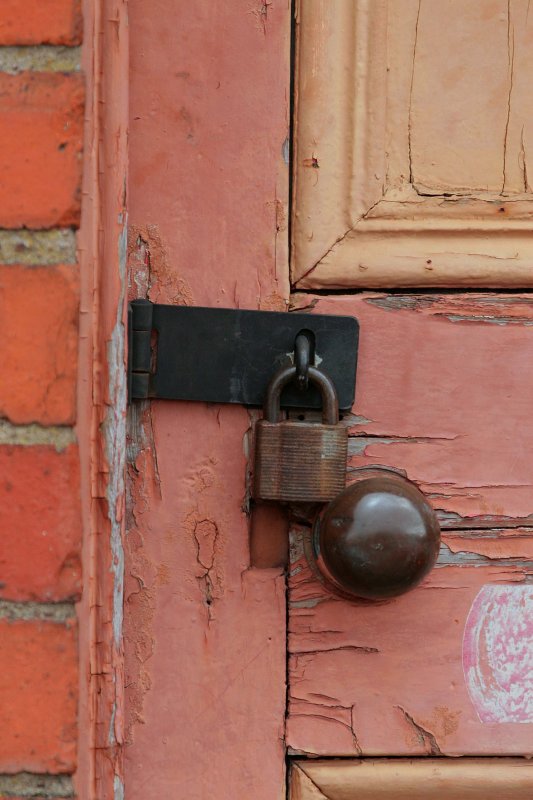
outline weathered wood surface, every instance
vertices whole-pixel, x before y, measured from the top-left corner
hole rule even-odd
[[[291,800],[392,800],[463,800],[467,797],[471,800],[530,800],[533,774],[533,764],[523,759],[474,760],[470,759],[447,761],[428,759],[419,761],[385,759],[361,761],[302,761],[294,763],[291,769]]]
[[[297,296],[294,304],[324,313],[355,314],[361,323],[360,365],[353,415],[345,420],[352,433],[348,471],[373,464],[396,468],[420,486],[438,511],[445,532],[438,565],[417,590],[384,604],[349,603],[328,593],[307,564],[305,546],[311,530],[304,525],[293,526],[290,587],[290,700],[287,739],[294,751],[322,755],[458,755],[521,754],[533,752],[533,643],[531,574],[533,570],[533,473],[531,466],[533,384],[525,367],[533,354],[533,297],[525,295],[360,295],[336,297]]]
[[[124,655],[122,638],[124,563],[123,537],[125,525],[126,341],[126,265],[128,154],[128,82],[129,50],[127,0],[84,0],[84,42],[82,63],[87,90],[82,219],[79,237],[81,295],[79,352],[78,419],[76,430],[80,446],[82,515],[84,527],[83,572],[84,593],[78,608],[80,668],[78,768],[74,783],[77,798],[100,800],[123,796],[124,782],[122,746],[124,739]]]
[[[292,278],[298,288],[329,288],[413,286],[531,286],[533,247],[529,233],[532,201],[529,165],[533,111],[529,89],[533,75],[533,24],[528,0],[485,0],[481,2],[414,0],[337,0],[334,15],[329,0],[303,0],[297,4],[297,55],[293,243]]]
[[[398,468],[418,484],[437,508],[443,527],[498,527],[533,524],[533,472],[531,468],[533,383],[527,367],[533,356],[533,295],[474,294],[456,295],[366,293],[361,295],[320,297],[304,294],[293,296],[293,308],[312,308],[318,313],[354,314],[361,325],[359,362],[354,417],[346,420],[351,432],[349,469],[377,464]]]
[[[125,623],[127,709],[125,761],[126,797],[130,800],[170,797],[271,800],[284,795],[285,627],[285,579],[282,567],[258,570],[250,566],[248,505],[246,475],[251,419],[244,408],[168,402],[155,403],[133,410],[129,459],[130,516],[126,546]],[[166,303],[285,310],[288,296],[287,235],[290,7],[288,2],[191,3],[181,0],[129,0],[131,41],[130,256],[131,295]]]

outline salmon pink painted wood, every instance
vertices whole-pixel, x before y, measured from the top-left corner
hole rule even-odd
[[[249,562],[249,504],[245,480],[251,419],[245,408],[166,402],[131,408],[129,464],[130,515],[126,545],[125,622],[126,698],[125,788],[127,800],[158,800],[165,797],[270,800],[284,795],[285,625],[285,580],[282,568],[255,569]],[[163,303],[286,310],[288,297],[287,238],[290,8],[287,0],[237,0],[231,3],[193,2],[189,0],[130,0],[131,68],[129,267],[132,296]]]
[[[526,294],[349,293],[327,296],[327,288],[532,285],[531,199],[527,162],[531,110],[526,91],[532,69],[527,0],[435,4],[425,0],[358,2],[313,0],[299,4],[293,278],[300,293],[289,297],[287,247],[290,3],[280,0],[219,4],[164,0],[130,0],[131,52],[129,296],[176,304],[285,310],[289,307],[358,317],[362,330],[356,404],[343,423],[351,429],[348,471],[379,465],[400,471],[422,488],[437,511],[444,533],[438,566],[415,592],[383,604],[350,603],[327,592],[308,560],[312,518],[299,513],[292,525],[289,624],[289,703],[285,728],[286,632],[285,577],[282,566],[251,566],[248,484],[254,414],[242,408],[158,402],[130,409],[129,503],[125,595],[126,741],[125,776],[127,800],[180,796],[268,800],[284,797],[285,744],[293,754],[328,756],[520,756],[533,753],[533,686],[531,682],[533,534],[533,377],[533,296]],[[259,528],[279,544],[284,515],[254,511]],[[302,766],[309,797],[329,796]],[[282,563],[255,540],[256,562]]]
[[[310,527],[301,523],[292,527],[289,645],[290,660],[290,696],[287,741],[294,752],[315,755],[517,755],[533,753],[533,584],[533,472],[531,468],[533,383],[526,366],[533,359],[533,298],[529,295],[391,295],[374,293],[342,297],[294,296],[295,306],[311,307],[318,313],[355,314],[361,324],[358,381],[354,412],[343,420],[350,430],[348,476],[364,467],[383,466],[402,472],[422,489],[437,511],[444,533],[438,564],[418,589],[385,603],[350,602],[333,595],[319,581],[308,560]]]

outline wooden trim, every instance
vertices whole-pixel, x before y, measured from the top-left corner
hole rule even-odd
[[[290,771],[290,783],[289,796],[288,800],[327,800],[326,797],[297,764],[293,764]]]
[[[291,768],[290,799],[293,800],[385,800],[455,800],[530,800],[533,783],[533,762],[518,758],[500,759],[434,759],[414,760],[404,759],[307,761],[294,763]]]
[[[533,199],[531,193],[503,194],[475,191],[456,196],[436,195],[405,181],[410,172],[409,115],[410,78],[418,4],[416,0],[391,5],[388,0],[339,0],[332,15],[329,0],[306,0],[298,4],[295,93],[294,202],[292,233],[292,281],[298,288],[401,287],[445,286],[526,287],[533,286],[533,247],[530,234]]]
[[[80,446],[82,499],[84,524],[83,567],[83,596],[78,608],[80,635],[79,765],[75,779],[76,796],[83,800],[106,800],[123,797],[122,762],[123,724],[123,648],[122,644],[124,475],[126,394],[126,315],[126,217],[128,102],[128,64],[127,0],[84,0],[84,42],[82,64],[86,82],[86,113],[82,215],[79,242],[81,293],[80,348],[77,434]]]

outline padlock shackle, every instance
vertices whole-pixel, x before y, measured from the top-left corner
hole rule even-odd
[[[308,371],[309,382],[317,386],[321,392],[323,408],[322,418],[325,424],[337,424],[339,420],[339,411],[338,396],[333,382],[325,373],[313,366],[309,366]],[[279,370],[272,378],[267,388],[263,411],[265,421],[275,423],[279,422],[281,393],[287,384],[297,376],[297,370],[295,366],[290,366]]]

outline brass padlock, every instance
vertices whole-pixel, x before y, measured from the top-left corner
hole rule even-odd
[[[334,498],[345,486],[348,436],[346,428],[339,424],[338,398],[334,384],[323,372],[312,366],[308,366],[308,380],[321,390],[323,409],[322,423],[280,420],[280,399],[283,388],[298,375],[296,367],[283,368],[274,375],[267,389],[263,418],[256,425],[255,471],[254,476],[254,497],[259,499],[295,502],[325,502]]]

